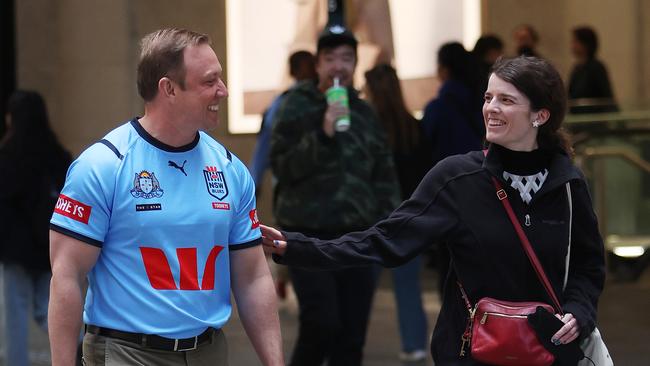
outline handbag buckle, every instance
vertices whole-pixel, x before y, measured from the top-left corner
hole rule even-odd
[[[507,194],[504,189],[501,189],[497,191],[496,194],[499,200],[503,200],[507,198]]]

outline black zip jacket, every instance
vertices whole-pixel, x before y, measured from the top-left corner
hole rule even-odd
[[[367,230],[348,234],[335,240],[325,241],[308,238],[298,233],[284,232],[289,244],[283,257],[274,256],[277,262],[308,268],[333,269],[377,263],[387,267],[395,267],[406,262],[431,245],[447,245],[452,257],[454,270],[447,278],[443,303],[432,337],[431,350],[436,365],[476,365],[469,355],[460,359],[461,337],[467,323],[468,312],[455,282],[458,276],[473,304],[483,297],[514,301],[541,301],[552,304],[529,261],[501,203],[497,198],[491,176],[497,177],[505,188],[514,210],[566,312],[574,314],[580,327],[580,338],[588,336],[595,326],[597,302],[603,287],[605,274],[603,245],[586,183],[582,175],[566,155],[557,152],[551,160],[547,179],[528,206],[518,197],[518,193],[502,180],[503,168],[498,156],[491,148],[486,157],[479,151],[447,158],[430,170],[411,197],[403,203],[388,217]],[[562,291],[569,236],[569,209],[565,182],[570,182],[573,207],[570,265],[567,287]]]

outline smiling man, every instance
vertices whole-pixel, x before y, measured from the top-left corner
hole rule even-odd
[[[52,277],[49,323],[53,365],[73,365],[82,312],[86,330],[83,346],[84,365],[104,365],[109,361],[121,365],[227,365],[227,347],[222,329],[231,314],[230,292],[232,288],[243,324],[263,365],[283,365],[281,337],[273,282],[262,250],[255,205],[254,183],[241,161],[204,132],[218,126],[220,102],[229,95],[222,79],[222,68],[207,36],[183,29],[163,29],[144,36],[138,68],[138,90],[145,103],[145,114],[122,125],[88,148],[72,165],[51,221],[51,247]],[[87,276],[88,288],[85,305],[81,295]]]
[[[352,87],[353,75],[357,60],[356,50],[357,42],[352,34],[340,26],[336,25],[325,30],[318,39],[316,68],[318,81],[303,81],[288,92],[276,115],[271,142],[271,164],[277,181],[274,212],[277,221],[284,229],[303,232],[323,239],[336,237],[345,232],[365,229],[392,211],[399,202],[399,189],[390,150],[379,122],[374,112]],[[370,309],[378,272],[374,267],[357,268],[318,272],[306,271],[296,266],[290,266],[289,271],[300,306],[300,325],[298,338],[290,364],[297,366],[320,366],[325,359],[332,365],[360,365]],[[327,104],[325,91],[332,86],[334,78],[338,78],[340,85],[346,87],[349,97],[349,108],[341,103]],[[335,131],[334,125],[339,116],[350,114],[351,127],[343,132]]]

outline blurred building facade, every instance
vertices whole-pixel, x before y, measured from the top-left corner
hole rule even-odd
[[[227,84],[229,80],[228,28],[229,0],[193,0],[181,3],[171,0],[113,0],[109,1],[61,0],[10,0],[11,5],[5,5],[2,11],[12,11],[14,15],[15,57],[15,86],[24,89],[37,89],[47,100],[53,127],[65,146],[76,155],[122,121],[143,113],[142,105],[135,86],[135,71],[139,39],[152,30],[166,26],[186,27],[209,34],[224,67]],[[512,31],[518,24],[529,23],[540,32],[539,53],[554,63],[566,79],[572,63],[570,51],[571,29],[577,25],[590,25],[599,33],[601,45],[599,55],[608,65],[615,94],[622,106],[650,101],[650,2],[641,0],[549,0],[541,2],[534,0],[470,0],[461,2],[463,7],[472,1],[478,4],[480,11],[480,32],[497,34],[505,41],[507,54],[513,55]],[[403,81],[407,103],[415,110],[435,94],[437,87],[435,74],[407,78]],[[244,161],[249,161],[255,141],[255,134],[231,134],[224,122],[214,134]],[[438,45],[425,44],[429,39],[450,40],[425,34],[409,36],[408,42],[420,43],[423,51],[420,56],[434,63],[435,55],[425,50],[436,49]],[[271,221],[270,197],[263,197],[260,206],[261,220]],[[275,92],[270,92],[247,108],[261,109]],[[273,37],[273,29],[259,29],[259,38]],[[396,40],[402,33],[394,27],[385,27]],[[222,121],[237,122],[228,119],[228,108],[221,108]],[[443,11],[443,6],[425,6],[427,12]],[[244,11],[254,11],[255,1],[250,0]],[[388,1],[392,12],[402,1]],[[304,4],[320,0],[290,0],[298,4]],[[347,5],[362,3],[367,0],[346,0]],[[443,15],[431,13],[431,20],[438,19]],[[364,19],[364,14],[354,13],[355,19]],[[401,70],[402,74],[409,75],[408,70]],[[363,11],[363,6],[358,6],[356,11]]]

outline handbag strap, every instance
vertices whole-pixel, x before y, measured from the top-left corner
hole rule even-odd
[[[565,185],[566,185],[566,189],[568,202],[569,212],[569,223],[568,242],[567,253],[565,263],[565,274],[563,284],[563,292],[566,288],[568,280],[570,259],[572,236],[571,238],[572,228],[572,219],[573,215],[572,198],[570,184],[568,181]]]
[[[497,179],[493,176],[491,176],[493,182],[496,189],[496,195],[503,205],[507,213],[509,218],[512,223],[524,249],[536,273],[536,274],[552,301],[554,306],[559,314],[563,314],[562,308],[558,299],[529,241],[526,235],[516,217],[508,199],[507,194]]]

